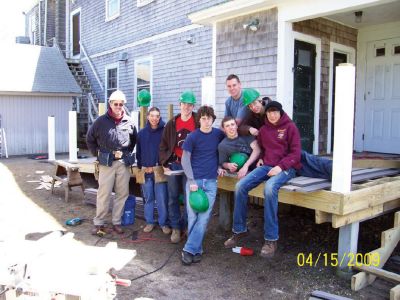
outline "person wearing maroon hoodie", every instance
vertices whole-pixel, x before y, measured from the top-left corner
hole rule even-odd
[[[260,128],[259,133],[257,138],[262,151],[258,165],[258,167],[238,182],[235,189],[235,201],[233,221],[233,236],[228,239],[224,244],[226,248],[233,248],[248,234],[246,225],[248,192],[263,182],[265,182],[264,193],[264,237],[265,241],[260,254],[263,257],[273,257],[277,247],[277,241],[279,237],[278,218],[278,192],[281,186],[296,175],[296,170],[301,168],[300,158],[301,156],[301,146],[300,135],[298,129],[294,123],[283,110],[281,104],[275,100],[266,105],[265,109],[266,113],[265,121],[264,125]]]

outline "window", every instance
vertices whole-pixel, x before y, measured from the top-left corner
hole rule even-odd
[[[120,0],[106,0],[106,21],[108,21],[114,19],[118,17],[120,13]]]
[[[141,7],[146,5],[154,1],[155,0],[137,0],[137,7]]]
[[[105,82],[106,86],[105,92],[106,102],[107,102],[111,94],[118,89],[118,66],[115,64],[111,65],[106,66]]]
[[[35,44],[36,42],[36,35],[37,31],[36,24],[36,17],[34,13],[29,17],[29,32],[30,42],[31,44]]]
[[[149,58],[143,58],[135,61],[135,82],[136,86],[135,95],[135,99],[137,98],[137,94],[140,90],[145,89],[147,89],[152,94],[152,90],[151,86],[152,82],[152,58],[148,57]]]

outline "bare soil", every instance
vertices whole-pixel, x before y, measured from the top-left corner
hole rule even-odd
[[[357,292],[350,291],[350,279],[336,276],[336,268],[320,263],[316,266],[298,266],[299,253],[318,255],[335,253],[337,249],[338,230],[332,228],[330,224],[315,225],[313,211],[296,207],[280,206],[280,237],[277,256],[269,260],[261,258],[259,254],[263,241],[263,208],[251,206],[249,210],[249,224],[250,236],[244,245],[255,250],[255,255],[248,257],[241,256],[223,247],[223,243],[231,234],[218,228],[217,201],[204,243],[205,252],[201,262],[188,267],[181,264],[180,259],[183,242],[177,245],[169,243],[169,236],[164,235],[159,228],[146,235],[142,232],[144,221],[137,218],[135,224],[125,228],[126,232],[123,236],[112,236],[100,239],[90,234],[95,208],[82,202],[83,197],[79,187],[73,188],[68,204],[64,200],[64,188],[57,188],[54,194],[44,189],[40,190],[34,189],[40,184],[28,181],[39,180],[42,175],[52,175],[55,168],[52,164],[23,157],[0,159],[0,240],[17,237],[33,239],[39,238],[43,233],[59,229],[74,232],[76,239],[88,245],[105,246],[110,240],[117,241],[119,248],[137,249],[137,256],[117,274],[122,278],[135,279],[130,287],[118,287],[118,299],[123,300],[143,297],[157,299],[308,299],[312,291],[318,290],[355,299],[389,299],[389,289],[394,286],[378,280],[374,285]],[[393,225],[393,215],[389,214],[360,224],[359,252],[364,253],[380,247],[380,233]],[[75,227],[64,226],[66,219],[80,217],[87,220],[80,225]],[[97,184],[91,176],[85,176],[86,187]],[[155,270],[165,264],[163,268],[151,274],[137,278]],[[137,241],[131,238],[134,231],[139,235]],[[395,255],[400,252],[396,248]],[[137,193],[139,189],[132,189]]]

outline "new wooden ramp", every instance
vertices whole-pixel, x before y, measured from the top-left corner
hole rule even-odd
[[[400,240],[400,212],[396,212],[395,215],[394,228],[382,232],[381,241],[381,247],[369,253],[372,259],[362,263],[357,262],[353,268],[362,272],[352,276],[351,285],[352,290],[357,291],[374,282],[377,276],[378,277],[398,284],[390,290],[390,300],[400,300],[400,275],[392,272],[387,271],[382,269]]]

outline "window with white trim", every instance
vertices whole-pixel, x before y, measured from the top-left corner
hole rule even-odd
[[[120,0],[105,0],[106,12],[106,21],[108,21],[117,18],[120,14]]]
[[[142,58],[142,59],[135,60],[135,83],[136,87],[135,94],[135,100],[137,97],[137,95],[139,91],[145,89],[152,93],[152,60],[151,56],[146,58]]]
[[[137,0],[137,7],[141,7],[146,5],[154,1],[155,0]]]
[[[106,100],[107,102],[109,98],[112,93],[118,89],[118,66],[117,64],[114,64],[106,66],[105,75],[105,86],[106,84],[105,93]]]
[[[36,35],[37,31],[36,24],[36,16],[33,12],[33,14],[29,16],[29,32],[30,42],[31,44],[35,44],[36,42]]]

